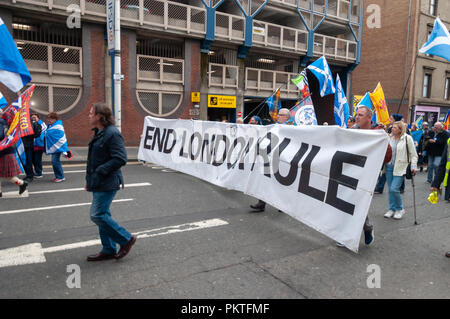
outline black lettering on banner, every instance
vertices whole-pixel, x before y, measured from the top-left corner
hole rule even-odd
[[[214,149],[214,153],[212,165],[215,166],[219,166],[223,164],[225,162],[230,142],[227,136],[225,135],[218,135],[215,142]],[[222,157],[219,161],[217,161],[218,157],[218,151],[221,140],[225,143],[223,152]]]
[[[245,148],[244,152],[242,152],[239,159],[239,163],[238,167],[240,170],[244,170],[244,160],[245,156],[249,153],[250,149],[251,148],[253,144],[254,138],[250,137],[248,140],[247,144]]]
[[[180,157],[183,157],[188,158],[188,154],[186,153],[184,153],[184,147],[186,142],[186,138],[187,132],[185,131],[183,131],[182,144],[179,154]]]
[[[199,156],[202,148],[202,137],[200,133],[199,132],[195,132],[191,137],[190,140],[189,149],[190,159],[195,161]],[[195,138],[197,138],[198,143],[197,144],[197,150],[194,156],[193,152],[192,154],[193,148],[193,143]]]
[[[281,184],[285,186],[289,186],[293,184],[297,176],[298,170],[298,165],[300,161],[303,157],[307,151],[309,145],[305,143],[302,143],[300,148],[291,160],[288,174],[284,177],[280,174],[279,169],[280,155],[290,143],[291,139],[285,138],[279,146],[274,150],[273,157],[273,165],[272,163],[275,179]]]
[[[348,187],[354,190],[356,190],[359,180],[342,174],[343,164],[345,163],[361,167],[364,167],[367,159],[367,157],[340,151],[337,151],[333,157],[331,164],[329,178],[329,182],[327,194],[326,199],[326,203],[348,214],[353,215],[355,207],[356,206],[341,199],[337,198],[338,186],[341,185]]]
[[[235,139],[228,153],[228,157],[227,166],[228,169],[234,168],[241,157],[241,156],[245,149],[245,140],[243,137],[239,137]],[[236,157],[236,159],[234,163],[231,163],[231,156],[233,151],[235,150],[238,143],[241,145],[240,149]]]
[[[309,185],[310,178],[311,174],[311,164],[314,159],[321,148],[318,146],[313,145],[311,150],[303,162],[298,191],[304,194],[323,202],[326,193],[310,186]]]
[[[263,158],[264,164],[264,176],[271,177],[270,170],[270,163],[268,155],[269,155],[272,149],[272,144],[274,145],[278,144],[279,139],[278,136],[269,132],[266,136],[260,139],[258,139],[256,146],[256,155],[251,170],[253,171],[256,161],[257,156],[261,156]],[[265,138],[269,139],[269,143],[267,147],[264,149],[261,148],[260,145]]]
[[[212,157],[214,150],[214,143],[216,136],[217,135],[212,135],[211,141],[209,141],[209,135],[206,133],[204,136],[203,142],[202,145],[201,158],[201,162],[204,162],[205,148],[206,150],[206,156],[207,158],[206,163],[209,164],[211,163]]]
[[[170,154],[175,146],[176,144],[176,134],[174,130],[172,129],[168,129],[165,140],[163,152],[167,154]],[[173,143],[171,147],[169,148],[167,147],[168,145],[169,140],[170,136],[173,136]]]
[[[153,136],[152,136],[151,132],[155,130],[155,127],[147,126],[145,136],[144,143],[143,147],[146,149],[152,150],[152,147],[147,143],[152,140]]]
[[[161,152],[162,152],[164,142],[166,133],[166,129],[163,129],[163,133],[161,137],[160,128],[156,128],[155,131],[153,138],[152,150],[154,150],[154,148],[157,141],[158,145],[158,151]]]

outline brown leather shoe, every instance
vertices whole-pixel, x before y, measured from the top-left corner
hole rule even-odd
[[[446,252],[445,256],[449,258],[450,258],[450,251]]]
[[[121,247],[119,251],[115,256],[116,259],[120,259],[124,257],[128,254],[131,249],[131,248],[135,243],[137,239],[138,238],[134,235],[133,234],[129,242],[122,247]]]
[[[87,261],[100,261],[104,260],[113,259],[115,256],[115,254],[106,254],[102,252],[100,252],[100,253],[92,255],[90,255],[87,257]]]

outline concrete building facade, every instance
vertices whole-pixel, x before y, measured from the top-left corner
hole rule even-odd
[[[364,0],[182,0],[178,1],[156,0],[121,0],[121,68],[124,79],[122,83],[122,132],[128,145],[138,145],[144,116],[150,115],[163,118],[173,118],[236,121],[236,117],[244,117],[252,112],[265,116],[264,100],[280,87],[283,107],[292,107],[298,98],[298,90],[290,80],[309,64],[322,55],[326,56],[334,75],[339,74],[345,90],[350,91],[352,74],[360,61]],[[55,111],[61,115],[71,145],[86,145],[92,135],[86,119],[92,103],[103,101],[113,106],[112,85],[113,58],[108,54],[106,22],[106,0],[0,0],[0,15],[8,26],[31,73],[33,83],[37,85],[32,101],[32,110],[45,117],[48,112]],[[81,25],[76,26],[78,15]]]
[[[424,120],[432,124],[437,121],[442,121],[450,108],[450,62],[442,58],[419,53],[419,49],[426,43],[431,32],[437,15],[446,26],[450,28],[450,1],[438,0],[402,0],[396,1],[374,0],[366,0],[365,5],[365,10],[372,13],[374,8],[380,8],[380,18],[379,25],[371,26],[365,26],[362,39],[362,46],[361,63],[354,73],[353,78],[352,95],[362,95],[366,92],[374,90],[378,82],[382,83],[390,113],[401,113],[408,122],[414,122],[419,116],[423,116]],[[367,20],[371,20],[371,14],[367,13]]]

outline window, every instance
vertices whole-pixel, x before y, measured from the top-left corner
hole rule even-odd
[[[432,75],[429,73],[425,73],[424,75],[423,92],[423,97],[428,98],[432,97],[431,96],[431,89]]]
[[[437,10],[438,0],[430,0],[430,15],[435,16],[436,16]]]
[[[450,100],[450,74],[447,74],[446,80],[445,83],[445,88],[444,99],[446,100]]]

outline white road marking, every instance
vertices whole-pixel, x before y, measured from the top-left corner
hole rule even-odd
[[[87,203],[80,203],[63,205],[53,206],[41,207],[22,209],[4,211],[0,211],[0,215],[10,214],[14,214],[28,212],[46,210],[50,210],[64,208],[77,207],[82,206],[86,206],[91,205],[91,201]],[[113,200],[113,203],[115,203],[133,201],[134,199],[130,198],[132,199],[125,199]]]
[[[40,243],[35,243],[16,247],[3,250],[0,250],[0,268],[10,266],[15,266],[29,264],[41,263],[45,263],[46,261],[44,254],[42,252],[42,247]]]
[[[72,171],[64,171],[64,174],[79,173],[86,173],[86,170],[76,170]],[[53,172],[43,172],[43,175],[52,175],[55,173]]]
[[[43,248],[42,247],[41,243],[36,243],[0,250],[0,268],[4,267],[38,263],[46,263],[45,253],[51,253],[85,247],[91,246],[100,245],[101,241],[99,239],[51,247]],[[196,230],[228,225],[229,223],[221,219],[210,219],[196,222],[188,223],[142,231],[134,233],[139,239],[149,238],[159,236]]]
[[[71,189],[67,189],[49,190],[43,191],[29,192],[30,195],[38,194],[55,193],[66,192],[81,191],[85,191],[85,189],[83,188],[69,188]],[[139,183],[125,184],[125,188],[130,187],[137,187],[150,186],[153,184],[145,182],[147,183]]]
[[[25,198],[29,196],[29,193],[27,189],[25,192],[19,195],[19,192],[17,191],[2,193],[2,198]]]

